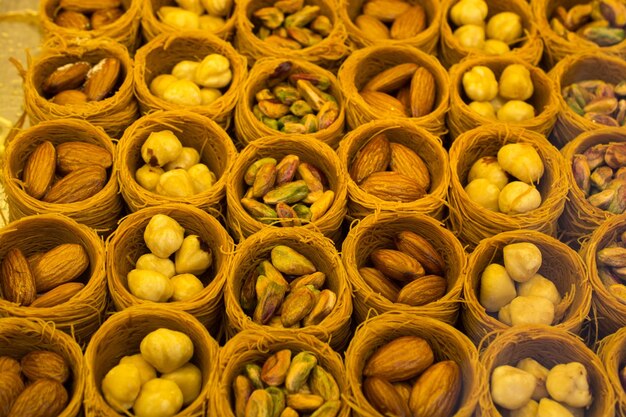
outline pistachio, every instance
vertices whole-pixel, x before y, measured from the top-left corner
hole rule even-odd
[[[313,394],[320,396],[326,401],[335,401],[340,399],[340,392],[337,383],[332,375],[317,364],[311,372],[309,379],[310,387]]]
[[[309,29],[305,28],[297,27],[291,27],[286,30],[289,37],[290,37],[299,43],[304,47],[314,46],[322,41],[322,37],[318,34]]]
[[[578,154],[574,156],[572,163],[572,168],[575,181],[578,186],[585,195],[588,195],[590,191],[590,180],[591,172],[587,160],[584,155]]]
[[[303,7],[298,11],[294,13],[289,15],[285,20],[284,26],[287,28],[294,27],[303,27],[307,25],[315,19],[319,15],[320,11],[320,7],[307,5]]]
[[[341,403],[338,399],[333,401],[327,401],[313,413],[312,412],[311,417],[335,417],[338,413],[341,407]]]
[[[261,367],[257,365],[253,364],[247,364],[244,368],[245,373],[247,377],[252,385],[254,389],[263,389],[264,387],[263,382],[261,378]]]
[[[617,108],[617,99],[609,97],[599,97],[592,101],[587,104],[583,109],[587,113],[597,113],[609,115],[613,113]]]
[[[301,99],[301,96],[298,90],[290,85],[285,83],[282,83],[275,86],[272,90],[273,92],[280,102],[288,106],[291,106],[295,102]]]
[[[316,272],[316,267],[312,264],[310,260],[295,250],[287,246],[281,245],[276,245],[271,251],[272,264],[280,271],[289,275],[301,275],[310,274]]]
[[[257,281],[257,275],[253,273],[247,276],[244,280],[240,292],[240,304],[243,310],[247,312],[253,311],[255,307],[256,297],[255,285]]]
[[[299,79],[296,84],[297,88],[301,95],[314,111],[319,111],[322,106],[327,100],[323,99],[322,92],[309,81],[307,80]]]
[[[303,275],[297,278],[290,283],[290,290],[294,291],[298,288],[304,286],[311,286],[319,291],[323,287],[326,279],[326,275],[322,272],[318,271],[311,274]]]
[[[624,29],[618,28],[590,27],[583,31],[582,35],[589,40],[601,46],[611,46],[621,42],[626,38],[626,34]]]
[[[274,6],[281,10],[283,13],[287,13],[289,14],[294,13],[301,9],[304,5],[304,0],[280,0],[276,2],[275,1]]]
[[[243,198],[240,200],[243,207],[254,217],[258,220],[264,223],[270,224],[277,219],[277,215],[276,211],[266,204],[260,202],[256,200],[247,198]]]
[[[591,205],[600,209],[605,210],[608,208],[614,197],[617,191],[607,189],[595,194],[591,195],[588,199]]]
[[[243,375],[239,375],[234,378],[232,389],[233,390],[235,401],[235,417],[246,417],[245,412],[246,407],[248,400],[254,389],[252,383],[249,378]]]
[[[304,351],[299,353],[292,359],[285,381],[285,387],[289,393],[295,393],[299,391],[301,387],[305,384],[312,370],[317,364],[317,358],[312,353]]]
[[[626,25],[626,6],[623,2],[616,0],[600,0],[598,4],[600,12],[605,19],[610,22],[611,26],[616,27],[622,27]]]
[[[314,133],[320,130],[321,126],[327,127],[333,123],[328,124],[327,114],[323,121],[323,125],[321,125],[316,116],[312,114],[308,114],[302,117],[301,122],[305,129],[305,133]]]
[[[311,221],[311,217],[312,215],[309,207],[303,204],[296,204],[292,207],[300,219],[305,222],[309,222]]]
[[[604,158],[608,145],[603,144],[599,144],[591,147],[584,151],[583,154],[586,158],[588,163],[591,170],[593,170],[604,163]]]
[[[267,276],[267,278],[287,287],[289,284],[285,279],[281,273],[281,272],[277,270],[271,262],[267,261],[262,261],[257,268],[257,272],[261,275]]]
[[[603,190],[605,189],[610,181],[613,177],[613,171],[610,167],[606,166],[601,166],[596,169],[591,173],[590,180],[592,186],[598,189]]]
[[[266,360],[261,371],[261,379],[268,385],[274,387],[281,386],[284,382],[291,363],[291,351],[288,349],[284,349],[275,353]]]
[[[290,154],[286,156],[280,161],[276,167],[276,185],[280,185],[292,181],[295,175],[298,166],[300,161],[298,156]]]
[[[273,407],[273,401],[272,397],[268,392],[263,389],[257,389],[251,394],[246,406],[245,417],[272,417]]]
[[[296,85],[298,80],[303,80],[307,81],[319,89],[323,91],[327,90],[330,86],[330,80],[328,77],[320,75],[307,73],[294,73],[289,76],[289,80]]]
[[[584,117],[589,120],[598,124],[615,127],[619,127],[619,125],[615,119],[607,115],[598,113],[586,113]]]
[[[286,396],[283,390],[279,388],[275,387],[265,388],[272,398],[273,402],[272,413],[269,415],[272,417],[280,417],[286,406]]]
[[[271,318],[280,307],[283,301],[286,291],[286,286],[270,281],[267,286],[267,288],[262,297],[258,300],[256,308],[255,308],[253,320],[258,323],[263,324],[267,324]]]
[[[276,206],[276,211],[278,219],[282,226],[285,227],[301,226],[301,222],[297,214],[290,206],[283,202],[279,202]]]
[[[604,156],[604,160],[607,165],[613,169],[617,169],[626,166],[626,142],[621,143],[612,143],[606,148],[606,152]]]
[[[284,301],[281,318],[283,326],[289,327],[297,323],[310,313],[316,302],[316,295],[313,288],[308,286],[301,286],[289,293],[289,294]]]
[[[304,320],[304,326],[314,325],[318,325],[331,313],[335,306],[337,301],[337,297],[335,293],[331,290],[325,289],[320,292],[316,303],[312,309],[309,314]]]
[[[265,7],[254,11],[253,15],[261,20],[264,26],[268,28],[273,29],[280,27],[284,23],[285,17],[282,11],[276,7]]]
[[[590,4],[580,4],[572,7],[567,13],[565,17],[564,23],[566,28],[571,31],[574,31],[591,19],[592,5]]]
[[[602,249],[597,252],[597,259],[599,263],[608,266],[621,268],[626,266],[626,248],[618,247],[607,247]]]
[[[332,30],[333,26],[332,23],[328,17],[322,15],[318,15],[311,23],[310,28],[322,36],[328,36]]]
[[[288,406],[298,411],[305,412],[310,412],[316,410],[324,404],[324,399],[320,396],[312,394],[305,394],[298,393],[294,394],[287,394],[287,402]]]

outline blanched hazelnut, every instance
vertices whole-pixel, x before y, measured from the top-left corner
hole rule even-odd
[[[209,105],[221,97],[222,97],[222,93],[219,89],[213,88],[202,88],[200,89],[201,99],[201,105]]]
[[[181,169],[188,170],[192,166],[198,163],[200,159],[200,155],[196,149],[192,147],[183,147],[178,157],[174,160],[167,163],[163,168],[167,171],[174,169]]]
[[[510,143],[501,147],[497,155],[498,162],[503,169],[518,179],[528,184],[535,184],[539,182],[544,172],[544,165],[540,155],[531,144],[523,143]]]
[[[168,85],[163,92],[163,99],[171,103],[186,106],[196,106],[200,105],[202,101],[200,91],[200,87],[192,81],[185,79],[180,79]]]
[[[128,286],[131,293],[139,299],[157,302],[165,302],[172,296],[173,288],[168,278],[164,275],[156,271],[147,270],[133,269],[127,275]]]
[[[535,274],[531,279],[518,285],[518,294],[524,296],[532,296],[541,297],[546,299],[553,303],[555,307],[560,303],[561,297],[558,290],[553,282],[539,274]]]
[[[204,285],[195,275],[188,273],[176,275],[170,279],[173,287],[173,292],[172,299],[175,301],[185,301],[192,298],[204,290]]]
[[[484,307],[487,312],[496,312],[506,305],[510,303],[517,295],[514,281],[511,279],[503,266],[495,263],[491,263],[485,268],[481,276],[479,302]]]
[[[175,7],[163,6],[157,11],[157,15],[162,22],[174,27],[185,30],[194,30],[199,28],[199,15],[191,11],[185,10],[179,7]]]
[[[551,325],[554,319],[555,312],[555,308],[553,303],[545,298],[532,296],[519,296],[512,300],[510,305],[511,321],[513,326],[528,324],[538,324]]]
[[[468,198],[483,207],[492,211],[498,211],[499,207],[498,202],[500,190],[497,185],[491,183],[488,179],[482,178],[476,178],[469,183],[464,189],[467,194]]]
[[[196,275],[200,275],[206,271],[212,264],[212,252],[209,246],[196,235],[190,235],[185,237],[181,246],[175,255],[175,265],[177,274],[183,274],[188,273]]]
[[[120,364],[129,364],[133,365],[138,369],[142,385],[148,381],[152,379],[156,378],[156,370],[139,354],[129,356],[125,356],[120,360]]]
[[[193,357],[194,349],[193,342],[185,333],[165,328],[159,328],[145,336],[140,345],[140,352],[145,360],[161,373],[169,373],[179,368],[186,363]]]
[[[159,272],[169,278],[173,277],[175,274],[175,267],[174,263],[169,259],[165,258],[161,258],[151,253],[145,254],[139,257],[135,265],[136,269],[150,270]]]
[[[492,373],[491,378],[491,395],[494,403],[506,409],[511,410],[519,409],[530,401],[536,384],[535,378],[532,374],[508,365],[504,365],[495,368]]]
[[[118,412],[123,412],[131,408],[140,391],[141,385],[141,380],[139,370],[133,364],[120,364],[111,369],[107,373],[102,381],[102,392],[108,404]]]
[[[168,130],[162,130],[164,131],[153,132],[151,133],[141,147],[141,152],[142,158],[146,164],[155,167],[162,167],[167,163],[174,160],[179,157],[183,147],[180,141],[172,131]]]
[[[195,193],[192,180],[187,171],[183,169],[174,169],[164,173],[159,179],[156,189],[156,193],[164,196],[175,197],[189,197],[194,195]]]
[[[541,195],[536,188],[521,181],[513,181],[506,185],[500,192],[498,200],[498,203],[500,211],[506,214],[522,214],[533,210],[537,208],[541,205]]]
[[[176,383],[180,389],[183,395],[183,406],[189,405],[191,403],[197,398],[201,390],[202,384],[202,374],[199,368],[191,363],[187,363],[176,370],[169,373],[165,373],[160,377],[163,379],[172,381]]]
[[[471,109],[478,114],[484,117],[491,119],[496,120],[496,116],[495,111],[492,105],[489,101],[480,102],[476,101],[473,101],[467,106]]]
[[[184,239],[184,229],[175,219],[163,214],[155,214],[150,220],[144,232],[144,240],[148,248],[152,253],[161,258],[167,258],[180,248]]]
[[[193,166],[189,168],[187,172],[188,172],[192,180],[195,193],[201,193],[208,190],[213,187],[216,181],[215,174],[204,164],[200,163]]]
[[[207,14],[199,16],[199,25],[201,30],[211,32],[215,32],[223,28],[226,22],[223,18],[217,16],[213,16]]]
[[[175,415],[182,408],[183,402],[183,395],[180,389],[176,383],[172,381],[160,378],[156,378],[143,385],[133,407],[135,417],[170,417]]]
[[[164,170],[158,166],[154,167],[147,164],[145,164],[136,171],[135,176],[137,183],[145,189],[149,191],[154,191],[158,183],[160,177],[164,172]]]
[[[196,70],[200,63],[196,61],[184,60],[177,63],[173,68],[171,74],[179,80],[184,79],[191,81],[194,81],[194,75]]]
[[[178,80],[176,77],[170,74],[162,74],[157,76],[151,81],[149,89],[152,94],[160,98],[164,98],[163,97],[164,92],[169,85]]]
[[[500,165],[498,162],[496,157],[492,156],[486,156],[478,159],[472,166],[468,174],[468,181],[470,182],[475,179],[482,178],[486,179],[490,182],[495,185],[501,190],[508,182],[508,175]],[[497,201],[495,205],[497,209]]]
[[[532,278],[537,272],[541,266],[542,262],[542,254],[540,249],[534,244],[528,242],[512,243],[503,247],[503,252],[504,266],[512,279],[517,282],[525,282]]]

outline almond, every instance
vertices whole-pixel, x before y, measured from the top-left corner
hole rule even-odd
[[[436,96],[436,83],[434,78],[430,71],[423,67],[419,67],[415,72],[411,81],[411,113],[412,117],[421,117],[430,113],[433,109]]]
[[[390,301],[394,303],[396,302],[400,289],[389,279],[381,272],[374,268],[364,267],[359,269],[359,273],[368,286],[375,292],[386,298]]]
[[[424,9],[420,4],[415,4],[409,8],[395,19],[391,27],[390,32],[391,38],[396,39],[406,39],[414,37],[421,33],[426,27],[426,23],[427,17]]]
[[[419,65],[412,63],[406,63],[404,64],[399,64],[382,71],[370,79],[370,80],[363,88],[363,90],[381,91],[382,92],[389,93],[402,87],[410,80],[417,69]]]
[[[462,387],[461,372],[458,364],[449,360],[436,363],[426,370],[418,379],[414,385],[412,390],[409,404],[413,417],[447,417],[453,415]]]
[[[390,158],[390,149],[389,142],[385,134],[381,133],[374,136],[363,146],[355,158],[350,169],[350,175],[355,182],[359,183],[364,179],[374,172],[383,171],[387,168]]]
[[[91,64],[84,61],[80,61],[78,62],[70,63],[57,68],[54,72],[52,72],[44,82],[42,86],[43,92],[48,95],[54,95],[65,90],[71,90],[79,88],[84,83],[88,73],[91,69]]]
[[[95,195],[103,188],[106,183],[107,177],[106,171],[101,167],[97,166],[92,166],[73,171],[55,183],[43,197],[43,201],[50,203],[61,204],[67,204],[84,200]]]
[[[21,372],[21,368],[19,362],[11,357],[7,356],[0,356],[0,373],[7,372],[13,372],[18,374]]]
[[[370,258],[375,267],[382,273],[390,278],[400,282],[409,282],[414,280],[423,276],[425,272],[421,264],[413,258],[400,251],[389,249],[377,249],[370,254]]]
[[[67,10],[79,12],[84,13],[91,13],[102,9],[119,8],[121,5],[121,0],[60,0],[59,4],[59,8]]]
[[[402,174],[415,180],[423,190],[428,190],[430,187],[430,175],[428,167],[420,156],[408,147],[398,143],[390,143],[390,148],[391,152],[390,159],[390,170]]]
[[[40,379],[26,387],[15,401],[7,417],[57,417],[66,406],[68,401],[68,394],[64,387],[58,381],[47,379]]]
[[[441,255],[428,240],[413,232],[409,231],[402,231],[397,234],[394,240],[396,247],[401,251],[416,259],[424,268],[427,273],[442,276],[444,276],[445,270],[445,261]]]
[[[76,105],[83,104],[87,102],[87,97],[82,91],[78,90],[66,90],[60,92],[50,99],[50,101],[56,104],[61,105]]]
[[[398,303],[406,304],[412,306],[422,306],[438,300],[445,295],[447,288],[447,281],[442,277],[434,275],[426,275],[407,284],[400,291],[397,300]]]
[[[57,353],[45,350],[36,350],[30,352],[24,356],[21,360],[22,373],[32,382],[41,379],[50,379],[58,381],[62,384],[69,378],[70,372],[68,365],[64,358]]]
[[[83,168],[95,165],[106,169],[112,166],[112,156],[110,152],[100,146],[94,144],[77,141],[60,143],[56,148],[57,160],[56,158],[57,169],[63,176],[72,171]]]
[[[90,20],[92,29],[97,30],[116,21],[124,14],[124,10],[120,8],[109,8],[105,9],[99,10],[93,13]]]
[[[68,301],[84,288],[84,284],[76,282],[71,282],[62,284],[36,298],[34,302],[29,306],[40,308],[53,307],[64,303]]]
[[[75,280],[86,270],[89,265],[89,258],[84,248],[80,244],[66,243],[57,246],[47,252],[33,264],[32,271],[38,292],[45,292],[67,282]]]
[[[85,30],[90,30],[90,21],[84,14],[73,11],[64,10],[60,11],[54,19],[54,23],[59,26],[70,29]]]
[[[368,0],[363,6],[363,14],[374,17],[383,22],[391,23],[410,8],[410,4],[399,0]]]
[[[370,377],[375,376],[386,380],[390,382],[396,382],[406,380],[415,377],[431,366],[434,361],[434,354],[429,344],[425,339],[415,336],[402,336],[391,341],[382,346],[371,355],[366,364],[363,371],[363,375]]]
[[[121,63],[117,58],[104,58],[90,70],[87,75],[87,79],[84,85],[84,91],[89,101],[99,101],[105,98],[112,93],[116,85],[118,79],[120,75]]]
[[[34,151],[29,156],[24,167],[22,176],[24,184],[25,190],[32,197],[39,199],[45,194],[54,179],[55,169],[56,151],[54,145],[48,141],[44,141],[36,147]]]
[[[383,113],[395,117],[407,117],[407,110],[401,102],[391,95],[382,92],[366,90],[368,91],[361,91],[360,94],[366,103],[374,110],[378,113]]]
[[[402,103],[405,108],[409,109],[411,106],[411,101],[410,86],[406,87],[401,88],[396,95],[396,99],[397,99]]]
[[[0,286],[4,298],[8,301],[26,306],[30,305],[36,296],[35,283],[34,276],[29,267],[28,263],[21,250],[17,248],[14,248],[9,250],[3,259],[0,265]]]
[[[390,35],[389,30],[385,24],[376,18],[371,16],[365,15],[364,14],[358,16],[355,20],[355,25],[368,37],[372,39],[389,39]]]
[[[363,190],[368,193],[383,200],[388,201],[402,202],[406,203],[415,201],[421,198],[425,195],[425,190],[413,179],[396,172],[383,171],[373,173],[366,178],[360,185]]]
[[[390,414],[397,417],[412,417],[407,402],[405,402],[393,385],[386,380],[376,377],[368,377],[363,382],[362,388],[365,396],[373,407],[380,413],[384,415]]]
[[[11,372],[0,372],[0,417],[7,417],[11,408],[15,401],[24,389],[24,384],[19,373]]]

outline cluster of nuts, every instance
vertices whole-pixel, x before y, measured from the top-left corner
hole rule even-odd
[[[267,81],[267,86],[259,90],[255,95],[255,103],[253,107],[253,114],[257,119],[270,128],[286,133],[304,134],[313,133],[327,128],[335,122],[340,114],[337,99],[327,91],[331,84],[327,76],[292,71],[292,64],[289,60],[278,65]]]
[[[328,17],[320,14],[320,7],[315,5],[305,5],[303,0],[277,0],[273,6],[260,8],[253,13],[253,17],[258,21],[256,36],[269,44],[278,47],[296,50],[313,46],[321,42],[332,31],[333,25]]]
[[[587,371],[584,365],[578,362],[573,362],[555,365],[550,370],[532,358],[528,357],[517,362],[516,366],[504,365],[496,367],[493,371],[491,377],[491,396],[494,403],[499,406],[510,411],[510,417],[516,417],[535,416],[540,417],[584,417],[586,408],[590,406],[593,400],[589,385]]]
[[[518,14],[511,12],[502,12],[494,15],[490,18],[485,27],[485,20],[488,14],[488,4],[483,0],[460,0],[450,8],[449,18],[457,27],[453,34],[463,47],[480,49],[484,53],[491,55],[500,55],[510,51],[510,47],[521,40],[523,33],[522,19]]]
[[[597,251],[596,256],[598,267],[598,273],[602,281],[613,295],[622,303],[626,304],[626,232],[617,237],[617,242],[609,245]]]
[[[397,117],[422,117],[432,112],[436,97],[436,82],[429,70],[414,63],[406,63],[394,66],[379,73],[368,81],[361,89],[360,94],[368,105],[385,113],[390,113]]]
[[[164,328],[160,328],[145,336],[140,344],[140,353],[122,357],[118,364],[109,370],[102,381],[101,389],[107,403],[118,412],[125,414],[132,408],[134,417],[170,417],[178,413],[181,408],[190,404],[198,397],[202,386],[202,371],[190,361],[194,353],[194,343],[185,333]]]
[[[205,30],[211,32],[219,31],[225,24],[225,18],[230,14],[233,4],[233,0],[175,0],[178,7],[168,6],[161,6],[157,12],[157,15],[160,21],[181,30]]]
[[[600,46],[609,46],[617,44],[625,40],[626,36],[624,29],[626,28],[626,3],[622,0],[594,0],[588,3],[575,4],[568,10],[562,6],[558,6],[554,11],[550,24],[553,31],[558,35],[572,42],[576,42],[577,35]]]
[[[108,176],[106,170],[112,166],[112,156],[109,151],[97,145],[84,142],[74,141],[65,142],[55,146],[49,141],[44,141],[31,152],[27,159],[22,172],[22,179],[25,191],[32,197],[48,203],[67,204],[82,201],[95,195],[105,186]]]
[[[255,271],[249,274],[242,284],[240,295],[240,304],[244,311],[252,316],[254,322],[280,328],[300,328],[301,326],[318,325],[331,313],[337,303],[337,296],[335,292],[325,287],[326,275],[322,272],[317,270],[316,266],[306,257],[290,247],[283,245],[277,245],[271,249],[271,261],[266,260],[259,263]]]
[[[525,101],[532,97],[534,91],[534,87],[529,70],[521,64],[511,64],[504,69],[498,81],[491,69],[485,66],[476,66],[463,74],[462,81],[465,94],[471,101],[468,106],[475,112],[487,118],[504,122],[520,122],[535,117],[535,110],[533,106]]]
[[[222,90],[230,85],[233,75],[228,58],[222,55],[214,53],[206,56],[200,62],[187,60],[181,61],[174,66],[170,74],[160,74],[151,81],[149,88],[151,93],[161,99],[174,104],[189,106],[209,105],[222,96]]]
[[[270,157],[259,159],[249,166],[244,175],[244,181],[249,187],[241,201],[242,206],[255,218],[261,222],[268,224],[279,224],[284,227],[296,226],[315,221],[323,216],[331,206],[334,200],[334,191],[327,189],[327,180],[323,172],[312,164],[300,161],[298,155],[288,154],[277,163],[276,159]]]
[[[141,155],[145,164],[135,171],[135,178],[142,187],[157,194],[172,197],[189,197],[208,190],[216,183],[216,177],[206,164],[200,162],[200,156],[198,151],[191,147],[183,147],[180,141],[171,130],[152,132],[141,147]]]
[[[46,350],[32,350],[18,360],[9,356],[0,356],[0,415],[8,417],[37,416],[59,416],[68,404],[69,394],[64,384],[70,379],[71,373],[68,363],[62,356],[54,352]]]
[[[351,178],[367,193],[386,201],[410,202],[420,199],[429,191],[431,180],[428,167],[422,159],[412,150],[405,145],[388,140],[386,133],[379,133],[369,140],[366,145],[361,148],[351,164],[349,171]]]
[[[511,143],[501,147],[496,156],[488,156],[482,157],[473,164],[468,174],[468,183],[465,187],[465,191],[470,199],[488,210],[509,214],[522,214],[533,210],[539,207],[542,201],[541,195],[535,186],[540,180],[544,172],[544,164],[538,153],[532,145],[524,143]],[[509,182],[510,176],[514,176],[516,180]]]
[[[626,125],[626,81],[622,81],[615,85],[597,79],[595,80],[587,80],[572,84],[562,89],[562,95],[570,109],[579,115],[598,124],[617,127]]]
[[[338,385],[333,376],[320,365],[316,356],[312,352],[303,351],[296,354],[292,357],[293,353],[290,349],[284,349],[274,353],[261,365],[250,363],[246,364],[242,373],[236,376],[232,384],[233,389],[235,417],[268,416],[297,417],[301,415],[320,417],[335,417],[341,408],[340,393]]]
[[[98,30],[117,21],[125,12],[121,0],[104,0],[94,1],[72,0],[60,0],[57,10],[53,19],[54,23],[59,26],[72,29],[85,30]]]
[[[166,215],[158,214],[151,218],[144,231],[144,241],[150,252],[142,255],[136,261],[135,268],[127,274],[127,281],[130,292],[138,298],[155,302],[184,301],[194,297],[204,289],[203,283],[198,279],[212,264],[212,251],[199,236],[193,234],[185,236],[185,230],[177,221]],[[169,259],[173,254],[174,260]]]
[[[116,58],[108,57],[100,60],[97,64],[93,65],[86,61],[73,62],[59,67],[44,80],[42,87],[43,94],[56,104],[63,105],[77,105],[93,101],[101,101],[111,96],[117,91],[121,70],[121,62]]]
[[[445,278],[445,261],[433,246],[426,239],[411,231],[402,231],[395,235],[394,239],[395,249],[376,249],[370,254],[369,258],[374,267],[362,267],[358,269],[361,276],[374,292],[378,293],[392,302],[406,304],[412,306],[422,306],[435,301],[445,295],[447,288],[447,282]]]
[[[362,14],[358,15],[354,21],[357,27],[373,39],[408,39],[416,36],[426,29],[428,22],[425,9],[419,4],[412,4],[403,0],[367,0],[363,5],[361,10]]]
[[[512,326],[527,324],[540,324],[551,325],[555,319],[555,312],[562,299],[558,290],[552,281],[538,273],[542,263],[542,253],[536,245],[526,242],[507,244],[503,249],[503,265],[496,263],[488,264],[482,273],[480,281],[479,302],[487,312],[497,314],[499,320],[507,325]]]
[[[615,143],[601,144],[590,147],[581,154],[575,154],[572,161],[572,169],[575,181],[578,186],[592,205],[615,214],[625,213],[626,207],[626,142],[621,143]]]
[[[460,366],[452,360],[444,360],[435,363],[435,357],[430,345],[425,339],[415,336],[403,336],[381,346],[371,355],[364,366],[362,388],[364,394],[372,406],[384,415],[423,417],[449,417],[454,416],[462,387],[462,376]]]
[[[9,250],[0,263],[0,286],[2,298],[8,301],[19,305],[42,308],[55,306],[66,302],[84,288],[84,284],[76,282],[87,269],[89,265],[89,258],[85,250],[80,244],[59,244],[46,252],[36,252],[27,257],[19,248],[13,248]]]

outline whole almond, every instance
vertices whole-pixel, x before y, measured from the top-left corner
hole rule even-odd
[[[363,88],[363,90],[381,91],[382,92],[388,93],[398,89],[405,85],[412,77],[419,65],[412,63],[405,63],[403,64],[399,64],[382,71],[370,79],[367,84]]]
[[[57,246],[49,251],[35,262],[33,263],[32,272],[36,285],[37,291],[42,292],[48,291],[64,283],[75,280],[86,270],[89,265],[89,259],[85,250],[82,245],[70,243],[66,243]]]
[[[56,182],[44,196],[42,200],[49,203],[62,204],[67,204],[84,200],[95,195],[103,188],[106,183],[107,177],[106,171],[100,166],[92,166],[79,169],[71,172],[60,180]]]
[[[40,379],[27,386],[18,397],[13,404],[7,417],[57,417],[66,406],[68,401],[68,394],[64,386],[55,380],[47,379]]]
[[[386,380],[376,377],[367,377],[363,382],[362,388],[365,396],[373,407],[380,413],[384,415],[390,414],[397,417],[412,417],[407,402],[405,402],[393,385]]]
[[[62,284],[51,290],[37,297],[33,303],[31,303],[30,307],[44,308],[49,307],[53,307],[64,303],[68,301],[84,288],[84,284],[76,282],[70,282],[68,283]]]
[[[92,14],[90,21],[92,29],[97,30],[112,23],[116,21],[124,14],[124,10],[120,8],[109,8],[96,11]]]
[[[436,96],[436,83],[434,77],[430,71],[423,67],[419,67],[415,72],[411,81],[411,113],[412,117],[422,117],[432,112]]]
[[[17,248],[12,248],[7,252],[0,265],[0,286],[4,299],[14,303],[27,306],[31,304],[34,300],[36,296],[36,290],[34,276],[29,267],[28,263],[21,250]]]
[[[411,107],[411,102],[410,85],[402,88],[397,92],[396,97],[404,106],[407,109]]]
[[[391,38],[396,39],[406,39],[414,37],[421,33],[426,28],[427,18],[424,8],[420,4],[415,4],[408,9],[396,18],[392,24],[390,31]]]
[[[390,148],[388,139],[384,133],[380,133],[371,138],[360,150],[354,160],[350,168],[350,175],[355,182],[359,183],[371,174],[378,171],[384,171],[388,166],[390,159]]]
[[[377,91],[365,90],[367,91],[361,91],[360,94],[366,103],[375,111],[395,117],[407,117],[407,110],[401,102],[391,95]]]
[[[84,83],[88,73],[92,67],[88,62],[82,61],[71,63],[59,67],[48,76],[42,85],[42,89],[45,94],[52,96],[62,91],[78,89]]]
[[[76,141],[62,143],[56,146],[56,152],[57,156],[56,163],[57,169],[63,176],[72,171],[83,168],[96,165],[106,169],[112,166],[112,156],[110,152],[102,147],[94,144]]]
[[[428,167],[420,156],[408,147],[401,144],[391,142],[390,147],[391,152],[390,159],[390,170],[414,179],[422,189],[427,190],[430,188],[430,175]]]
[[[413,417],[447,417],[453,415],[462,387],[462,381],[460,368],[454,361],[447,360],[436,363],[426,370],[418,379],[414,385],[412,390],[409,404]]]
[[[400,251],[391,249],[377,249],[370,254],[370,258],[375,267],[382,273],[390,278],[400,282],[409,282],[414,280],[423,276],[425,272],[422,266],[418,261],[406,254]]]
[[[388,278],[381,272],[375,268],[363,267],[359,269],[359,273],[368,286],[376,293],[377,293],[384,297],[390,301],[395,303],[397,299],[400,289]]]
[[[116,85],[118,79],[120,75],[121,63],[117,58],[104,58],[90,70],[87,75],[87,79],[84,85],[84,91],[89,101],[99,101],[105,98],[112,93]]]
[[[376,18],[383,22],[391,23],[410,8],[410,4],[400,0],[368,0],[363,6],[363,13]]]
[[[21,360],[22,373],[31,381],[35,381],[41,379],[50,379],[58,381],[62,384],[69,378],[70,372],[68,365],[64,358],[60,355],[54,352],[45,350],[34,350],[25,355]]]
[[[389,39],[390,35],[388,27],[382,22],[376,18],[368,15],[363,14],[358,16],[355,20],[355,25],[368,37],[372,39]]]
[[[431,366],[434,361],[434,354],[429,344],[425,339],[415,336],[401,336],[379,347],[370,357],[367,361],[363,370],[363,375],[369,377],[376,376],[391,382],[403,381],[415,377]]]
[[[407,284],[400,290],[397,300],[398,303],[406,304],[412,306],[422,306],[438,300],[445,295],[447,287],[447,281],[442,277],[434,275],[426,275]]]
[[[48,141],[44,141],[36,147],[34,151],[29,156],[24,167],[22,177],[24,183],[25,191],[34,198],[39,199],[45,194],[54,179],[55,171],[56,151],[54,145]]]
[[[60,0],[59,4],[59,8],[67,10],[79,12],[84,13],[91,13],[102,9],[119,8],[121,5],[121,0]]]
[[[445,270],[445,262],[442,256],[428,240],[413,232],[409,231],[403,231],[398,233],[394,239],[394,243],[399,250],[407,254],[417,260],[424,268],[427,273],[442,276],[444,276]]]
[[[50,99],[50,101],[56,104],[61,105],[78,105],[83,104],[87,102],[87,97],[82,91],[78,90],[65,90],[60,92]]]
[[[54,19],[54,23],[59,26],[70,29],[85,30],[90,30],[90,21],[84,14],[73,11],[61,10]]]
[[[360,185],[363,190],[368,193],[383,200],[388,201],[403,202],[405,203],[417,201],[425,195],[425,190],[414,179],[396,172],[388,171],[383,171],[370,174]]]
[[[19,362],[15,359],[11,357],[7,356],[0,356],[0,373],[7,372],[13,372],[18,374],[21,372],[21,368]]]
[[[19,373],[11,372],[0,372],[0,417],[7,417],[11,408],[15,401],[24,390],[24,384]]]

